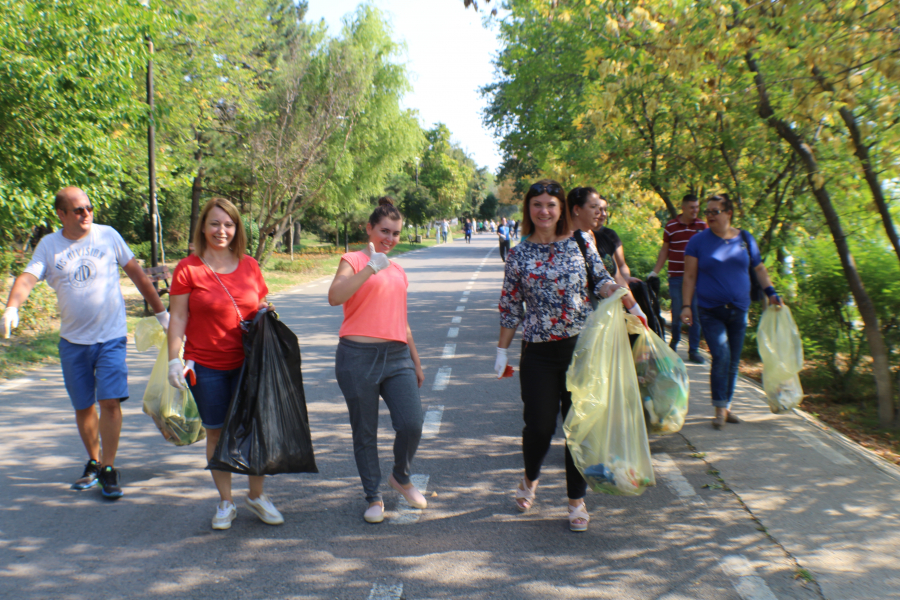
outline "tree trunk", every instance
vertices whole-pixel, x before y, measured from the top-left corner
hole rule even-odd
[[[345,253],[349,253],[349,226],[347,222],[345,222],[344,227],[344,237],[345,245],[344,243],[345,249]]]
[[[834,207],[826,186],[817,176],[821,177],[819,165],[811,147],[793,127],[776,116],[770,102],[766,84],[755,58],[748,52],[745,59],[750,71],[754,73],[754,81],[759,101],[757,111],[760,117],[784,139],[798,156],[806,171],[806,176],[813,194],[823,212],[837,250],[844,273],[864,324],[864,329],[872,357],[878,401],[879,425],[884,428],[894,427],[895,421],[891,373],[887,348],[879,325],[876,311],[859,275],[837,212]]]
[[[190,227],[188,234],[189,253],[193,246],[193,236],[196,228],[200,210],[199,206],[203,188],[203,181],[205,173],[205,167],[199,166],[193,182],[191,196],[191,204]]]

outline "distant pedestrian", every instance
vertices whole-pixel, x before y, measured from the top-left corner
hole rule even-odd
[[[465,222],[464,230],[466,243],[471,243],[472,232],[473,228],[473,224],[471,219],[467,218]]]
[[[579,334],[592,310],[587,298],[589,289],[588,274],[590,270],[594,286],[592,290],[598,297],[606,298],[620,287],[606,271],[589,236],[584,236],[585,254],[570,233],[564,189],[554,180],[542,180],[532,185],[526,193],[523,208],[523,233],[529,237],[509,251],[499,306],[501,328],[494,369],[499,379],[504,375],[508,360],[508,351],[519,325],[524,325],[519,375],[525,422],[522,442],[525,473],[514,494],[519,511],[527,511],[533,505],[542,463],[550,447],[559,414],[565,419],[571,407],[571,395],[566,388],[566,374]],[[587,485],[566,447],[565,452],[569,526],[572,531],[586,531],[590,517],[584,503]],[[623,297],[623,305],[635,307],[636,303],[630,292]]]
[[[489,229],[491,233],[494,233],[495,231],[495,223],[493,219],[492,218],[489,222]]]
[[[710,384],[715,415],[712,424],[716,429],[721,429],[725,423],[740,423],[740,419],[731,412],[731,404],[736,383],[750,304],[751,283],[749,273],[751,265],[761,286],[772,304],[781,307],[783,303],[772,284],[768,273],[763,263],[755,240],[751,233],[732,227],[733,203],[725,193],[707,198],[705,214],[710,228],[693,236],[686,246],[684,260],[683,304],[680,310],[681,321],[690,326],[696,320],[700,320],[712,358]],[[694,314],[692,307],[696,291],[698,314]]]
[[[518,238],[520,221],[517,220],[513,222],[513,236],[514,238]]]
[[[687,194],[682,199],[681,212],[678,217],[669,220],[664,227],[663,243],[653,270],[648,276],[648,280],[656,278],[668,260],[668,281],[672,315],[670,347],[676,351],[681,337],[682,322],[680,318],[680,310],[683,303],[682,292],[684,280],[684,253],[689,240],[700,232],[707,229],[707,223],[697,218],[700,210],[699,199],[693,194]],[[701,320],[694,318],[688,330],[688,353],[690,361],[700,364],[705,362],[698,352],[701,335]],[[697,296],[694,296],[691,302],[691,308],[694,315],[698,314]]]
[[[447,243],[449,234],[449,223],[447,219],[443,219],[441,223],[441,234],[443,239],[443,243]]]
[[[204,206],[193,234],[194,253],[178,262],[169,295],[173,321],[168,333],[169,368],[169,382],[174,387],[184,389],[186,369],[178,358],[184,342],[184,359],[193,365],[193,376],[187,383],[194,397],[206,434],[206,457],[210,460],[220,439],[230,403],[236,392],[245,356],[242,335],[242,321],[252,320],[259,310],[267,307],[268,289],[257,261],[243,253],[248,244],[244,226],[237,207],[226,199],[212,198]],[[212,523],[213,530],[229,529],[237,513],[232,494],[232,472],[211,470],[211,475],[220,497]],[[249,476],[249,490],[245,505],[267,525],[283,524],[283,517],[263,491],[264,476]]]
[[[125,272],[151,307],[164,329],[169,327],[169,315],[157,292],[119,233],[110,227],[92,223],[94,208],[85,192],[76,187],[66,187],[56,194],[54,207],[63,229],[44,236],[38,244],[30,262],[12,287],[4,314],[5,338],[18,324],[18,311],[38,282],[44,280],[56,291],[60,317],[59,355],[65,386],[75,411],[75,417],[81,439],[89,458],[80,477],[71,487],[76,490],[84,490],[99,484],[104,498],[115,499],[122,496],[118,471],[114,468],[122,422],[121,402],[128,399],[126,348],[127,325],[124,299],[120,288],[119,267]],[[100,408],[99,418],[95,404]]]
[[[507,255],[510,249],[510,228],[505,217],[502,218],[497,230],[497,234],[499,239],[499,246],[501,261],[506,262]]]
[[[397,244],[402,226],[402,216],[388,196],[380,199],[366,226],[369,242],[369,252],[351,252],[343,255],[328,295],[331,306],[344,305],[344,319],[340,329],[335,369],[338,384],[344,396],[349,411],[355,459],[369,506],[363,515],[366,522],[381,523],[384,517],[384,505],[379,487],[381,480],[377,444],[379,395],[383,399],[389,410],[396,437],[393,444],[394,466],[388,482],[414,508],[426,509],[427,501],[410,481],[411,463],[420,441],[424,419],[419,392],[425,378],[407,319],[407,277],[402,267],[385,256]]]

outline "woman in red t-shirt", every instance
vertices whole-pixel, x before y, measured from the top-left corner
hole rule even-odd
[[[366,522],[377,523],[383,522],[384,506],[379,487],[381,479],[377,449],[378,402],[381,395],[389,409],[396,436],[394,444],[394,465],[388,484],[404,496],[412,507],[424,509],[427,504],[425,498],[410,481],[410,465],[421,438],[423,417],[419,392],[424,376],[407,319],[407,279],[403,268],[385,256],[398,242],[402,227],[402,217],[390,198],[384,197],[370,217],[366,227],[370,243],[368,252],[352,252],[343,255],[328,295],[330,305],[344,305],[344,320],[339,332],[340,340],[336,355],[336,378],[347,403],[351,424],[355,459],[369,506],[364,515]]]
[[[227,199],[212,198],[200,214],[193,238],[195,250],[193,254],[180,261],[175,270],[170,291],[170,308],[171,320],[168,332],[168,349],[171,360],[169,364],[169,381],[174,387],[183,388],[185,372],[194,371],[190,387],[207,433],[207,459],[211,459],[220,436],[230,402],[235,393],[244,359],[240,321],[252,319],[259,309],[266,307],[267,288],[257,261],[243,253],[248,241],[238,209]],[[228,529],[237,513],[232,496],[231,472],[212,470],[212,476],[221,498],[211,525],[215,529]],[[263,492],[263,476],[250,476],[246,506],[265,523],[275,525],[283,523],[283,517]],[[184,355],[189,367],[183,368],[177,356],[185,340]]]

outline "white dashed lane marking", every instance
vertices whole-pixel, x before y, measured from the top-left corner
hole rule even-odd
[[[434,391],[443,391],[448,385],[452,370],[450,367],[441,367],[436,374],[432,389]]]
[[[694,501],[699,503],[705,505],[704,501],[683,475],[672,458],[666,453],[653,454],[654,472],[662,477],[670,489],[674,492],[676,496],[689,501]]]
[[[424,419],[422,434],[422,439],[429,439],[437,437],[439,433],[444,406],[438,405],[426,412]]]
[[[454,343],[445,344],[442,357],[444,359],[451,359],[455,356],[456,344]]]
[[[732,577],[732,584],[743,600],[778,600],[766,583],[764,579],[756,575],[753,567],[744,555],[726,555],[720,561],[720,566],[727,576]]]
[[[451,320],[452,323],[457,324],[461,323],[462,317],[456,316],[457,317],[453,317]]]
[[[460,303],[467,303],[468,301],[468,297],[464,297],[459,300]]]
[[[467,290],[463,292],[463,295],[466,296],[470,294],[472,292],[469,290]]]
[[[457,327],[450,327],[448,331],[447,337],[451,338],[455,338],[458,337],[459,332],[459,328]]]
[[[374,584],[368,597],[368,600],[401,600],[403,593],[403,585],[402,584]]]
[[[462,312],[465,310],[465,306],[461,305],[456,307],[456,312]]]

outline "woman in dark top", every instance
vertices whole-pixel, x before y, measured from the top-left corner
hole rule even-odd
[[[559,412],[565,418],[571,406],[571,394],[565,389],[566,374],[578,336],[592,310],[588,291],[605,298],[622,286],[615,283],[604,268],[589,236],[584,234],[585,254],[571,234],[563,189],[556,181],[542,180],[531,186],[525,196],[522,229],[527,238],[511,250],[507,258],[504,281],[499,306],[501,327],[495,367],[498,378],[504,375],[507,365],[507,353],[519,325],[523,326],[523,338],[519,372],[525,424],[522,441],[525,473],[515,492],[518,509],[523,512],[532,507],[543,460],[550,447]],[[586,484],[567,448],[565,453],[569,522],[571,531],[587,530],[589,518],[584,502]],[[633,296],[629,293],[621,299],[626,308],[637,306]],[[588,289],[588,269],[595,285],[592,290]]]
[[[572,190],[569,194],[568,200],[573,222],[573,230],[591,231],[594,237],[596,248],[607,270],[619,284],[627,287],[632,282],[642,281],[631,276],[630,269],[625,261],[622,243],[615,231],[604,226],[608,219],[608,202],[593,187],[579,187]]]

